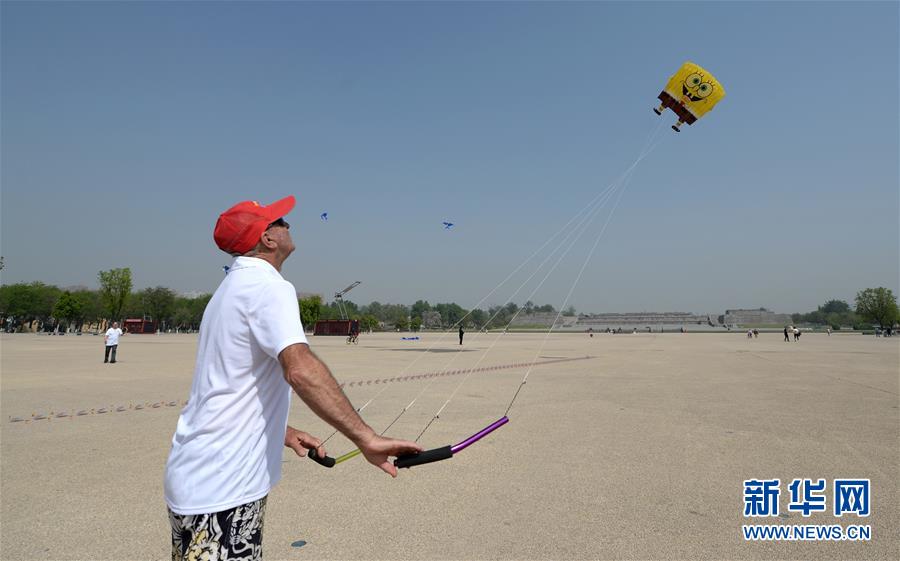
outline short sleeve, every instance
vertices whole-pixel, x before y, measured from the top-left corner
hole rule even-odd
[[[267,286],[264,292],[260,297],[250,315],[250,325],[252,334],[263,351],[268,355],[275,358],[288,346],[299,343],[307,343],[300,317],[299,306],[295,290],[292,284],[282,280]]]

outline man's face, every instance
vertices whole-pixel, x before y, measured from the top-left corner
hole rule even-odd
[[[270,238],[276,241],[278,245],[277,253],[279,253],[282,259],[286,259],[295,249],[295,245],[290,234],[290,225],[282,218],[279,219],[270,224],[266,232]]]

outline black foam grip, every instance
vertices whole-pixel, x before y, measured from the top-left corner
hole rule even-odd
[[[335,458],[327,456],[323,457],[319,457],[314,448],[310,448],[312,449],[308,449],[308,457],[312,460],[321,465],[325,467],[332,468],[335,464]]]
[[[401,456],[395,459],[394,465],[399,468],[407,468],[418,465],[435,462],[452,458],[453,454],[450,445],[425,451],[420,453]]]

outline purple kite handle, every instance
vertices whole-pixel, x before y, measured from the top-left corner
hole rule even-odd
[[[509,421],[508,417],[504,416],[480,431],[461,442],[455,445],[443,447],[425,451],[420,453],[401,456],[394,461],[394,465],[399,468],[407,468],[426,463],[430,463],[452,458],[453,455],[469,446],[495,430]]]
[[[508,417],[504,416],[503,417],[494,422],[474,435],[451,447],[452,454],[455,454],[492,432],[509,421]]]

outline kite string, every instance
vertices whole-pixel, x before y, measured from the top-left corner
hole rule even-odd
[[[532,274],[524,281],[520,285],[507,300],[508,303],[524,287],[565,244],[568,239],[580,228],[581,232],[575,240],[569,244],[569,248],[557,261],[538,286],[533,290],[529,299],[543,284],[575,242],[580,238],[586,228],[585,223],[589,224],[612,196],[618,186],[614,184],[604,190],[604,197],[600,199],[596,207],[583,217],[576,225],[538,266]],[[482,354],[471,369],[469,369],[465,377],[457,388],[458,389],[479,366],[502,336],[502,330],[494,339],[492,343]],[[381,434],[383,434],[401,418],[435,381],[431,380],[413,399],[384,430]],[[500,306],[490,318],[484,323],[485,327],[502,312],[504,306]],[[446,371],[460,355],[456,354],[445,365],[442,371]],[[512,323],[522,310],[520,308],[507,323],[506,328]],[[438,416],[443,409],[442,407],[434,418]],[[447,402],[447,404],[452,398],[455,392]],[[476,336],[476,340],[481,338]]]
[[[619,195],[615,205],[611,211],[595,243],[578,276],[580,278],[603,233],[608,225],[637,166],[652,150],[655,146],[655,141],[662,126],[657,126],[655,130],[650,133],[644,147],[636,159],[619,177],[614,183],[603,192],[609,194],[602,203],[588,213],[584,220],[572,230],[566,239],[580,228],[580,232],[557,260],[541,281],[532,291],[529,300],[539,290],[569,252],[583,235],[589,226],[596,218],[608,199],[618,189]],[[474,371],[474,369],[469,371],[466,375],[457,385],[451,394],[429,421],[416,438],[417,442],[437,419],[446,407],[452,400]],[[516,291],[512,296],[515,296],[522,287],[527,284],[557,250],[565,244],[565,240],[560,244],[537,269]],[[544,343],[558,320],[574,288],[574,284],[549,329]],[[486,349],[476,364],[476,368],[498,342],[501,335],[498,335],[487,350]],[[513,316],[507,324],[507,328],[523,310],[519,309]],[[537,357],[529,365],[525,378],[530,372]]]
[[[627,189],[627,182],[621,191],[611,212],[596,238],[566,296],[561,307],[565,307],[581,278],[611,220],[613,215],[618,207],[622,197]],[[528,377],[533,369],[533,361],[528,368],[513,397],[508,405],[504,415],[508,415],[514,403],[522,388],[527,382]],[[630,169],[633,170],[639,161],[651,153],[659,143],[661,138],[658,133],[662,128],[660,125],[654,132],[651,143],[643,155],[635,162]],[[535,360],[543,350],[561,312],[558,312],[557,317],[551,325],[546,334],[535,356]]]
[[[661,126],[657,126],[649,135],[640,154],[634,163],[615,180],[599,193],[564,225],[499,283],[468,312],[458,320],[418,357],[407,365],[400,373],[402,375],[415,365],[426,353],[442,341],[478,307],[525,266],[541,253],[545,247],[567,229],[581,214],[586,213],[557,246],[507,300],[508,303],[543,267],[550,258],[562,247],[575,231],[582,230],[530,295],[532,296],[540,289],[562,260],[581,237],[589,224],[593,222],[599,212],[613,195],[629,178],[635,167],[652,149],[651,145]],[[416,440],[418,440],[439,415],[499,340],[499,334],[454,390],[450,397],[440,408]],[[415,403],[433,383],[437,379],[432,379],[381,433],[382,435],[393,426]],[[361,412],[387,390],[386,385],[362,406],[356,412]],[[459,355],[454,355],[441,371],[446,371]],[[502,310],[501,306],[484,325],[488,325]],[[507,323],[506,328],[512,323],[522,310],[520,308]],[[322,442],[328,442],[339,431],[335,431]],[[621,198],[621,190],[616,205]],[[559,319],[559,312],[554,323]],[[533,365],[529,366],[529,374]]]
[[[399,375],[403,375],[413,367],[425,354],[436,346],[450,334],[454,328],[467,318],[477,308],[502,286],[506,283],[538,255],[555,239],[564,232],[570,231],[565,237],[532,274],[513,294],[507,302],[534,276],[561,246],[565,244],[565,240],[595,212],[604,206],[617,188],[621,178],[617,178],[572,217],[555,233],[551,236],[535,251],[499,283],[468,312],[425,349],[423,353],[404,367]],[[356,409],[357,413],[361,412],[389,388],[384,386],[362,406]],[[402,415],[433,382],[433,379],[400,414]],[[502,310],[502,306],[484,325],[488,325]],[[334,431],[324,440],[323,445],[336,435],[338,431]],[[457,357],[453,357],[442,371],[447,369]],[[574,221],[579,221],[574,228],[569,231],[569,227]],[[584,218],[578,219],[582,213],[587,213]]]

